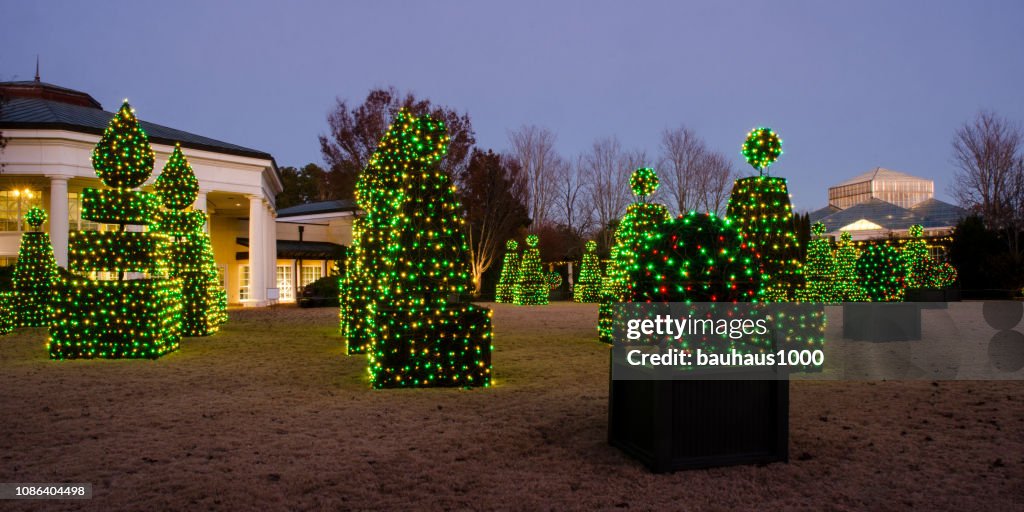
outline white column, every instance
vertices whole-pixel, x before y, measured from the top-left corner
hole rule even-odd
[[[250,202],[249,231],[249,301],[246,306],[266,306],[266,254],[264,245],[265,233],[265,216],[261,197],[254,195],[248,197]]]
[[[276,245],[276,226],[273,209],[268,202],[264,207],[265,219],[265,235],[264,242],[265,252],[267,259],[267,288],[277,288],[276,269],[277,254]]]
[[[58,265],[66,268],[68,264],[68,240],[69,224],[68,201],[68,176],[59,175],[50,177],[50,199],[49,226],[50,236],[54,251],[55,258]]]

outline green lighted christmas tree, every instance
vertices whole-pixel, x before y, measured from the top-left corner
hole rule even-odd
[[[930,255],[927,244],[923,237],[924,231],[922,225],[912,225],[909,230],[910,238],[902,248],[907,288],[942,288],[952,285],[956,278],[956,269],[949,264],[938,262]]]
[[[160,202],[155,194],[134,190],[145,182],[152,172],[154,156],[147,137],[129,105],[126,101],[114,116],[93,152],[92,162],[98,176],[110,189],[85,188],[82,192],[82,218],[98,223],[119,225],[118,231],[72,231],[69,242],[69,270],[74,274],[60,278],[53,296],[49,346],[50,357],[56,359],[83,358],[156,358],[178,348],[181,324],[181,286],[179,280],[167,278],[167,236],[159,232],[125,231],[128,225],[150,225],[157,215]],[[98,278],[104,274],[117,276],[112,280]]]
[[[659,187],[660,181],[655,171],[650,168],[639,168],[631,174],[630,187],[639,200],[629,205],[616,230],[614,237],[615,241],[601,291],[601,303],[599,307],[599,338],[602,342],[613,343],[612,320],[614,304],[627,300],[629,283],[627,272],[636,262],[638,249],[652,230],[669,219],[670,215],[665,205],[648,202],[648,198],[654,194]]]
[[[549,288],[541,265],[539,247],[539,236],[530,234],[526,239],[527,247],[524,252],[517,273],[516,285],[514,291],[513,303],[517,305],[545,305],[549,303]]]
[[[53,249],[48,233],[38,231],[46,219],[46,212],[38,207],[33,207],[25,214],[25,220],[33,230],[23,234],[13,278],[14,288],[17,300],[8,305],[13,310],[14,320],[17,325],[33,327],[50,325],[49,310],[52,292],[58,276]]]
[[[758,252],[768,281],[766,299],[775,302],[792,301],[803,284],[799,246],[786,179],[768,176],[767,169],[782,153],[780,138],[768,128],[757,128],[750,133],[743,146],[743,156],[760,173],[756,176],[738,179],[734,184],[727,207],[727,216],[736,226],[754,250]]]
[[[349,354],[365,353],[373,343],[378,330],[375,320],[378,301],[393,277],[385,266],[387,253],[395,249],[392,243],[393,232],[399,219],[398,209],[403,199],[404,191],[401,187],[402,174],[417,158],[415,152],[423,147],[420,141],[412,140],[416,136],[410,131],[415,119],[409,112],[403,109],[398,112],[367,165],[358,178],[355,189],[356,202],[366,214],[353,222],[353,238],[346,264],[345,282],[341,291],[340,330],[346,338]]]
[[[818,222],[811,227],[815,238],[808,243],[806,264],[803,268],[806,281],[806,287],[797,293],[797,298],[801,301],[820,303],[836,303],[841,302],[842,298],[836,278],[836,263],[829,239],[823,237],[826,228],[823,223]]]
[[[198,181],[179,144],[174,149],[156,182],[155,187],[165,209],[159,215],[154,230],[168,236],[171,242],[169,257],[169,275],[182,282],[182,320],[181,335],[186,336],[206,336],[217,332],[219,325],[226,321],[226,293],[219,278],[209,236],[203,231],[203,226],[208,220],[204,211],[187,210],[195,201],[199,188]]]
[[[0,335],[9,333],[15,329],[17,321],[17,312],[13,303],[15,299],[16,292],[0,292]]]
[[[588,241],[585,245],[585,252],[583,256],[580,271],[579,282],[575,285],[573,298],[575,302],[588,303],[599,302],[600,298],[601,275],[599,261],[596,253],[597,245],[595,241]]]
[[[509,239],[506,243],[506,251],[503,262],[498,283],[496,287],[495,302],[502,303],[512,303],[514,299],[515,284],[517,279],[520,259],[520,255],[518,251],[518,242]]]
[[[443,123],[428,116],[398,119],[396,130],[402,169],[397,189],[400,200],[382,264],[388,277],[375,307],[377,331],[369,351],[369,366],[372,384],[375,388],[441,386],[473,387],[490,385],[491,310],[465,302],[462,297],[470,285],[468,252],[456,189],[449,175],[440,168],[440,161],[446,152],[449,139]]]
[[[857,261],[860,256],[860,252],[853,243],[851,233],[843,232],[840,237],[835,253],[835,284],[840,302],[864,302],[869,300],[859,280],[857,269]]]
[[[869,300],[873,302],[895,302],[902,301],[905,293],[906,285],[906,271],[901,251],[890,242],[886,241],[867,244],[856,263],[858,278]]]

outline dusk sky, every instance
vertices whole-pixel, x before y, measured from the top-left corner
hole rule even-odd
[[[426,2],[6,2],[0,12],[0,80],[32,80],[36,55],[40,54],[43,81],[88,92],[111,111],[126,96],[145,120],[269,152],[281,166],[322,161],[316,136],[327,131],[325,118],[338,96],[358,105],[372,87],[392,85],[470,114],[480,148],[507,149],[507,131],[527,123],[547,127],[557,134],[560,153],[570,157],[587,149],[596,138],[617,134],[624,147],[647,149],[653,166],[662,129],[685,124],[695,129],[715,149],[725,152],[744,173],[750,173],[738,150],[749,128],[770,125],[782,135],[785,152],[771,173],[788,178],[797,211],[825,206],[827,186],[878,166],[935,179],[938,198],[947,200],[952,171],[950,143],[955,129],[981,109],[990,109],[1016,122],[1024,121],[1024,1],[896,2],[504,2],[436,1]]]

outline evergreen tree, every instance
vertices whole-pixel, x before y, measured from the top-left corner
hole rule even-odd
[[[611,256],[601,290],[601,303],[599,309],[599,339],[603,342],[612,343],[612,320],[614,304],[626,300],[630,284],[627,273],[637,260],[637,251],[650,232],[671,218],[668,209],[664,205],[647,202],[648,198],[654,194],[661,182],[652,168],[639,168],[631,174],[630,187],[639,200],[629,205],[614,234],[615,243],[611,251]]]
[[[26,213],[25,218],[32,231],[23,234],[13,278],[16,301],[12,300],[9,306],[13,312],[16,325],[34,327],[50,325],[49,309],[51,294],[57,279],[57,268],[51,242],[48,233],[38,231],[46,219],[46,212],[38,207],[33,207]]]
[[[812,230],[815,237],[808,244],[806,265],[803,267],[806,280],[806,288],[797,292],[797,298],[802,301],[821,303],[839,303],[842,299],[836,279],[836,262],[829,240],[823,237],[826,228],[823,223],[818,222],[813,225]]]
[[[597,246],[596,242],[591,240],[585,243],[585,252],[583,256],[580,270],[579,281],[575,286],[574,293],[574,302],[599,302],[600,298],[600,290],[602,279],[600,271],[599,260],[596,253]]]
[[[539,248],[539,236],[530,234],[526,239],[527,247],[523,254],[518,270],[513,302],[517,305],[545,305],[549,303],[549,288],[541,264]]]
[[[468,261],[468,248],[462,228],[461,208],[451,177],[439,167],[449,140],[443,124],[427,116],[409,118],[399,126],[396,141],[401,147],[402,170],[395,198],[399,198],[386,252],[380,263],[387,277],[375,307],[377,330],[368,354],[373,387],[444,386],[487,386],[490,382],[491,327],[489,310],[462,300],[471,282]]]
[[[512,303],[514,300],[514,294],[518,273],[520,259],[520,255],[518,251],[518,242],[509,239],[506,243],[506,253],[504,257],[499,279],[496,289],[495,298],[495,302],[502,303]]]
[[[194,203],[199,189],[198,181],[179,144],[174,149],[156,182],[155,187],[166,210],[161,212],[155,227],[156,231],[166,234],[172,242],[169,255],[169,274],[182,282],[182,336],[205,336],[217,332],[219,325],[226,321],[226,295],[217,271],[210,238],[202,227],[208,220],[205,212],[187,209]]]
[[[853,243],[851,233],[843,232],[840,237],[835,253],[835,282],[840,302],[863,302],[869,300],[859,281],[856,264],[860,256],[860,252]]]
[[[867,244],[856,263],[858,278],[869,300],[875,302],[897,302],[903,300],[906,286],[906,271],[901,251],[888,241]]]
[[[151,225],[155,220],[160,204],[157,195],[132,189],[143,184],[152,172],[154,157],[146,135],[126,101],[111,121],[93,152],[92,161],[97,174],[110,189],[85,188],[82,192],[82,218],[99,223],[120,225],[119,231],[73,231],[69,241],[69,270],[76,275],[62,277],[53,296],[53,322],[50,327],[49,351],[51,358],[156,358],[178,348],[181,324],[181,286],[178,280],[167,278],[167,236],[159,232],[125,231],[126,225]],[[96,280],[97,273],[117,273],[117,280]],[[125,279],[125,273],[141,274],[139,279]]]

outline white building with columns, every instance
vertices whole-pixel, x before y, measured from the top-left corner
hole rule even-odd
[[[58,265],[67,266],[68,234],[70,230],[112,228],[81,219],[80,196],[83,188],[103,187],[91,166],[91,153],[113,115],[88,94],[41,82],[36,81],[0,82],[0,92],[7,101],[0,109],[0,132],[8,143],[0,154],[0,265],[12,265],[16,259],[24,224],[23,213],[33,206],[41,206],[49,212],[48,223],[43,227],[50,233]],[[206,228],[210,232],[216,261],[231,303],[249,306],[264,306],[279,301],[279,267],[275,196],[283,190],[275,162],[270,154],[151,123],[141,121],[156,155],[155,171],[143,189],[150,189],[176,143],[180,143],[199,181],[200,191],[194,207],[208,212],[211,221]],[[143,105],[140,109],[141,119],[146,119]]]

